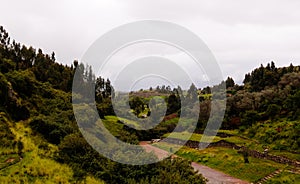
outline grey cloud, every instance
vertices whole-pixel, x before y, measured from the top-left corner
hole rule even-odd
[[[136,1],[132,0],[123,1],[124,6],[127,7],[128,13],[129,14],[135,17],[163,18],[170,19],[174,19],[178,20],[183,19],[196,19],[200,17],[225,24],[237,24],[244,23],[268,25],[276,25],[299,24],[300,12],[298,11],[300,4],[300,2],[295,0],[288,1],[270,0],[261,1],[257,0],[250,1],[242,0],[238,1],[234,0],[217,0],[213,1],[199,0],[188,0],[184,1],[164,0],[165,1],[155,0],[151,1],[143,0]]]
[[[138,0],[124,0],[120,1],[112,0],[100,0],[83,1],[60,0],[46,1],[34,0],[22,1],[13,0],[2,2],[0,14],[0,24],[6,28],[14,39],[27,45],[31,45],[37,48],[41,48],[48,53],[55,51],[57,58],[60,62],[71,64],[74,59],[80,59],[91,44],[104,33],[119,25],[142,19],[154,19],[170,21],[184,26],[199,36],[205,42],[215,55],[223,71],[224,79],[229,75],[241,83],[245,73],[250,71],[261,63],[265,64],[273,60],[280,66],[285,66],[292,62],[300,65],[300,56],[299,52],[300,44],[300,1],[294,0],[282,1],[276,0],[254,1],[218,0],[214,1],[194,0],[177,1],[171,0]]]

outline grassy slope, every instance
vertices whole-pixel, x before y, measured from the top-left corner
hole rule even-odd
[[[271,151],[275,154],[291,156],[295,159],[300,160],[300,154],[293,155],[288,152],[290,150],[297,151],[299,154],[300,150],[296,148],[299,143],[300,139],[299,134],[300,136],[300,128],[299,121],[290,121],[283,118],[281,119],[272,121],[268,120],[264,122],[260,122],[254,125],[250,128],[246,130],[243,134],[253,140],[256,140],[268,146]]]
[[[139,124],[137,122],[123,118],[114,116],[105,116],[105,120],[102,120],[104,124],[108,126],[109,124],[106,123],[113,122],[117,122],[119,120],[123,122],[129,126],[130,125],[135,127],[139,127]],[[121,127],[120,127],[118,128],[123,128]]]
[[[17,140],[21,140],[24,146],[22,157],[22,159],[16,154],[17,150],[15,149],[1,149],[0,162],[1,162],[0,179],[1,183],[68,183],[75,183],[73,176],[73,172],[71,168],[65,164],[61,164],[53,160],[54,154],[58,147],[47,143],[47,149],[42,149],[37,146],[38,144],[42,144],[43,140],[37,136],[33,136],[30,128],[28,128],[27,122],[19,122],[14,125],[10,123],[11,129]],[[95,179],[89,176],[81,183],[102,183],[104,182]],[[5,163],[9,159],[14,159],[13,163]]]

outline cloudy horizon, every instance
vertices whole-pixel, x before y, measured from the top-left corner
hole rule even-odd
[[[0,13],[0,23],[9,33],[11,38],[25,45],[40,48],[47,53],[55,52],[57,61],[66,64],[71,64],[75,59],[80,60],[91,44],[103,34],[120,25],[135,21],[150,19],[167,21],[182,25],[199,36],[210,49],[216,58],[223,72],[224,79],[231,75],[238,84],[242,82],[244,75],[260,65],[273,61],[278,66],[288,66],[291,62],[295,65],[300,65],[300,54],[298,50],[300,46],[300,13],[298,9],[300,2],[295,0],[285,1],[274,1],[268,0],[261,2],[257,0],[253,1],[235,1],[231,0],[203,1],[195,1],[191,0],[176,2],[170,0],[160,1],[151,1],[142,0],[138,1],[126,0],[119,2],[113,0],[93,1],[84,1],[56,0],[46,3],[38,0],[20,1],[13,0],[2,3],[3,7]]]

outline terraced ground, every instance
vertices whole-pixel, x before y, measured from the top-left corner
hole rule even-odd
[[[184,146],[175,154],[177,155],[195,162],[217,170],[239,179],[254,183],[259,182],[267,182],[272,181],[275,183],[284,181],[291,184],[299,181],[300,173],[296,172],[300,168],[286,164],[278,163],[271,160],[249,157],[250,164],[244,163],[244,157],[238,150],[227,147],[211,147],[201,150],[191,148]],[[262,151],[264,145],[259,143],[257,140],[249,139],[235,134],[235,132],[225,131],[220,131],[217,136],[213,139],[213,142],[217,142],[222,140],[231,143],[233,143],[239,146],[246,146],[250,149],[255,149],[258,151]],[[189,140],[186,132],[179,133],[166,134],[164,137],[168,136],[174,139],[200,141],[203,135],[194,133]],[[298,163],[299,161],[299,154],[289,153],[285,155],[283,153],[276,150],[272,150],[268,153],[280,156],[284,155],[285,157]],[[165,150],[175,149],[179,146],[175,144],[160,142],[152,145]],[[285,177],[282,173],[289,173],[290,178]],[[274,176],[272,174],[278,170],[282,171]],[[262,180],[267,177],[267,179]]]

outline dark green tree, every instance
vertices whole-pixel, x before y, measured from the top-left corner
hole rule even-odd
[[[228,77],[226,81],[226,88],[233,87],[234,87],[235,83],[233,79],[230,77]]]

